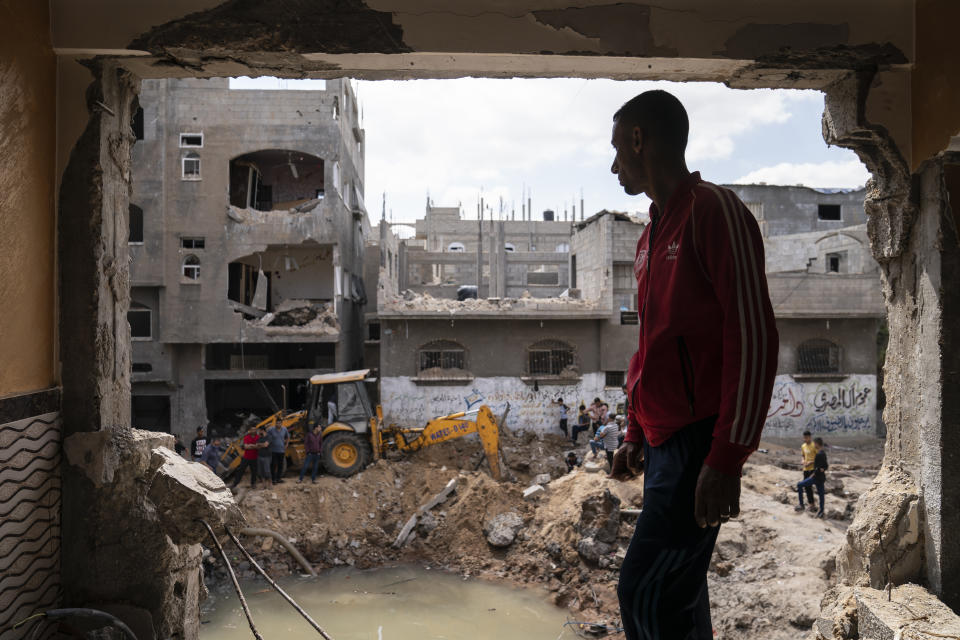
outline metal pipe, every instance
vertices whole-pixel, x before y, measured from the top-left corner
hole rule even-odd
[[[199,520],[207,530],[223,560],[225,564],[237,595],[254,637],[258,640],[263,640],[255,625],[247,603],[244,597],[235,573],[223,548],[211,527],[205,520]]]
[[[274,531],[263,528],[252,528],[246,527],[239,530],[240,535],[261,536],[269,536],[277,540],[290,554],[312,577],[316,577],[316,572],[305,558],[296,548],[292,543],[280,534]]]
[[[299,613],[327,640],[333,640],[308,613],[304,610],[264,571],[251,555],[240,543],[236,536],[225,526],[224,528],[227,534],[236,546],[247,559],[258,573]]]

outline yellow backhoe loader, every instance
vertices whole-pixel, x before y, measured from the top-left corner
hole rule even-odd
[[[478,435],[493,477],[500,480],[498,424],[490,409],[485,405],[473,411],[456,413],[432,419],[423,427],[405,427],[383,424],[382,407],[372,407],[367,389],[369,369],[311,376],[306,408],[295,412],[281,410],[262,421],[250,430],[269,428],[279,423],[288,428],[291,437],[286,452],[288,465],[298,469],[305,459],[304,434],[320,423],[323,439],[321,458],[326,472],[339,477],[353,476],[371,462],[379,459],[392,451],[409,452],[474,433]],[[242,436],[230,444],[221,457],[219,474],[226,479],[238,467],[242,456]]]

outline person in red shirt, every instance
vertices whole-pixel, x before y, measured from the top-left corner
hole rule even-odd
[[[640,312],[638,349],[631,360],[627,376],[628,416],[625,441],[615,454],[610,476],[624,480],[644,472],[644,506],[622,566],[617,590],[626,639],[652,638],[713,639],[706,574],[721,523],[739,514],[740,476],[744,462],[757,447],[768,408],[777,367],[778,337],[766,282],[763,242],[758,223],[733,192],[705,181],[687,169],[685,155],[689,126],[686,110],[674,96],[664,91],[647,91],[627,102],[614,116],[612,142],[616,155],[611,169],[628,195],[646,194],[651,199],[650,222],[638,241],[635,264]]]
[[[242,446],[243,452],[240,464],[234,474],[234,480],[232,484],[232,488],[237,487],[246,471],[249,467],[251,478],[251,488],[255,488],[258,474],[257,469],[257,462],[259,450],[267,445],[266,441],[261,442],[262,432],[257,429],[251,429],[243,438]]]

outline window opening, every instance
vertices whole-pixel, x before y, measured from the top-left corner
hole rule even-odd
[[[152,364],[148,363],[143,363],[134,362],[132,365],[132,373],[147,373],[152,372]]]
[[[623,371],[605,371],[605,387],[620,388],[625,384],[625,376]]]
[[[203,133],[180,133],[179,146],[182,148],[203,148]]]
[[[144,140],[144,111],[142,107],[138,107],[134,113],[131,120],[131,128],[136,140]]]
[[[205,238],[201,237],[187,238],[189,237],[181,237],[180,242],[181,248],[188,249],[205,249]]]
[[[198,257],[194,255],[189,255],[183,260],[182,273],[184,277],[190,280],[199,280],[200,274],[200,261]]]
[[[814,339],[802,343],[798,349],[798,372],[804,374],[840,373],[840,347],[831,341],[820,339]]]
[[[148,340],[152,338],[152,313],[150,308],[140,303],[132,302],[131,307],[126,314],[131,331],[131,338],[143,340]]]
[[[199,180],[201,177],[200,155],[192,152],[182,158],[182,178],[186,180]]]
[[[826,254],[827,272],[832,273],[839,273],[841,264],[841,255],[836,253],[832,253],[830,254]]]
[[[436,341],[425,346],[419,351],[418,372],[423,372],[434,369],[446,369],[465,370],[465,349],[456,342],[448,341]]]
[[[516,248],[514,244],[509,242],[504,244],[504,250],[507,252],[512,252],[510,253],[516,252]]]
[[[128,211],[128,242],[132,244],[142,244],[144,240],[143,225],[143,210],[138,206],[130,203]]]
[[[836,204],[818,204],[818,219],[822,220],[837,221],[841,220],[841,206]]]
[[[620,325],[639,325],[639,315],[637,311],[620,311]]]
[[[558,376],[568,372],[574,365],[574,349],[568,344],[562,341],[548,340],[534,344],[528,351],[528,364],[529,374],[533,376]]]
[[[373,322],[368,325],[368,340],[375,341],[380,341],[381,328],[379,322]]]

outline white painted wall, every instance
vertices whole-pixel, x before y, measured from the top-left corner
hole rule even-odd
[[[515,377],[501,377],[479,378],[466,385],[435,386],[418,385],[409,377],[384,377],[381,381],[381,399],[386,422],[409,426],[418,426],[435,417],[478,408],[486,403],[497,417],[502,414],[509,401],[510,407],[506,427],[514,431],[532,431],[542,433],[559,433],[560,408],[551,402],[561,396],[570,408],[569,423],[575,423],[576,407],[582,402],[588,406],[596,396],[608,402],[612,412],[625,398],[619,388],[604,388],[605,373],[585,373],[577,385],[552,385],[539,383],[539,390]]]
[[[876,375],[850,375],[841,381],[797,381],[790,375],[777,375],[764,432],[768,436],[796,436],[809,429],[814,435],[818,433],[876,433]]]

